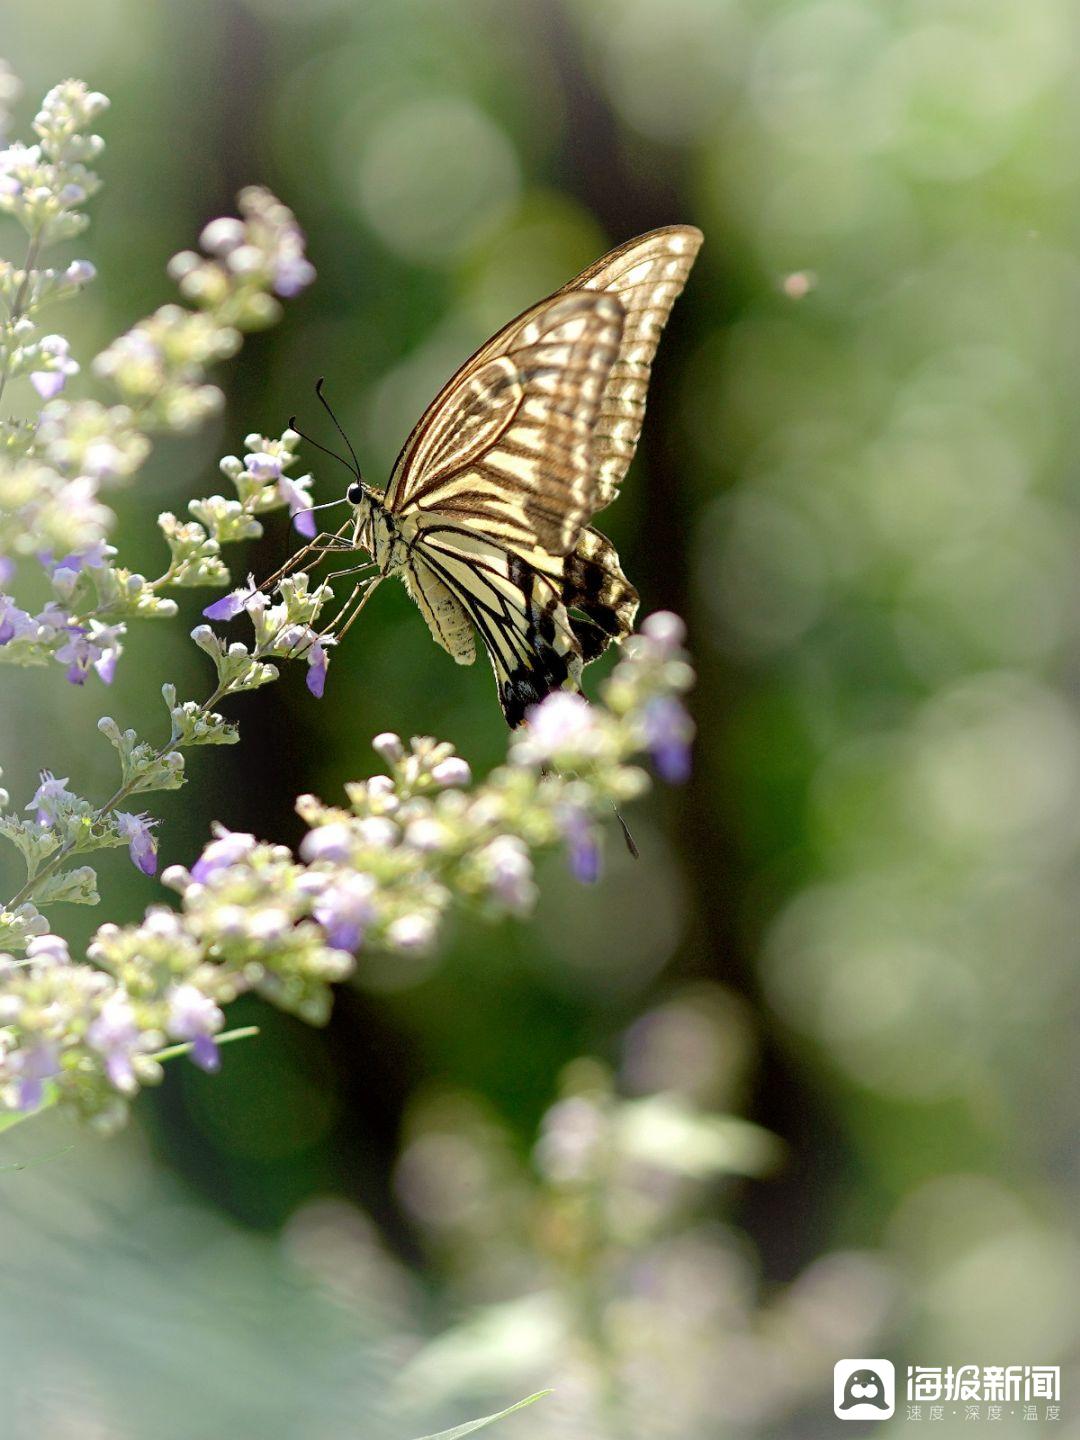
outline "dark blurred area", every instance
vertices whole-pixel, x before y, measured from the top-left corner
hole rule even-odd
[[[75,1148],[5,1180],[4,1437],[403,1436],[551,1384],[558,1394],[512,1422],[522,1436],[807,1436],[832,1433],[832,1363],[846,1355],[891,1355],[895,1361],[1074,1364],[1077,1347],[1076,865],[1080,790],[1074,480],[1078,306],[1075,10],[1066,0],[404,0],[100,0],[8,1],[1,44],[32,101],[71,72],[112,97],[93,226],[77,247],[101,273],[71,332],[86,355],[171,295],[164,263],[253,181],[279,193],[303,224],[319,281],[225,370],[226,415],[190,441],[161,444],[139,486],[120,499],[122,558],[147,574],[162,568],[154,516],[222,487],[215,460],[290,417],[329,443],[312,384],[321,374],[371,483],[382,484],[411,425],[456,364],[512,315],[630,235],[675,220],[701,225],[707,241],[658,351],[642,447],[620,500],[599,518],[650,609],[685,615],[699,672],[695,778],[634,810],[639,863],[609,834],[602,884],[584,890],[552,859],[533,924],[460,922],[436,959],[407,973],[365,965],[321,1033],[251,1004],[234,1021],[262,1027],[212,1078],[177,1069],[120,1141],[20,1130],[13,1160]],[[191,860],[213,820],[292,844],[297,793],[336,799],[344,782],[379,768],[368,740],[383,729],[450,738],[480,774],[505,754],[505,730],[486,668],[460,669],[436,647],[403,589],[385,586],[347,641],[320,706],[295,674],[237,704],[241,746],[200,752],[184,792],[163,799],[162,863]],[[35,671],[0,701],[6,786],[19,796],[43,766],[104,794],[111,756],[86,738],[102,710],[153,734],[163,681],[201,695],[208,677],[186,635],[209,596],[183,591],[181,623],[134,632],[114,690],[64,697]],[[772,1131],[783,1154],[739,1160],[749,1132],[716,1130],[713,1162],[675,1138],[668,1160],[642,1162],[640,1129],[667,1124],[634,1103],[659,1094]],[[119,856],[101,868],[109,919],[130,920],[160,893]],[[291,542],[279,524],[238,565],[266,574]],[[335,498],[347,478],[312,450],[316,500]],[[616,1157],[597,1175],[579,1158],[602,1132]],[[51,1360],[28,1353],[28,1326],[50,1327]],[[1080,1435],[1070,1397],[1068,1370],[1060,1433]],[[395,1385],[417,1414],[390,1410]]]

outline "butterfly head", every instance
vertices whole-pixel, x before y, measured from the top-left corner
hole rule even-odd
[[[374,555],[375,549],[376,513],[382,510],[374,493],[363,481],[358,479],[348,486],[345,497],[348,504],[353,507],[353,541],[355,545],[363,547]]]

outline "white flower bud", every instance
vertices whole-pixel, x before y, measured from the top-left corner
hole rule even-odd
[[[382,732],[374,737],[372,741],[372,747],[380,757],[390,763],[400,760],[405,752],[400,736],[392,732]]]

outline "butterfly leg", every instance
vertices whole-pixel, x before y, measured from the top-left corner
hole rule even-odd
[[[351,550],[355,547],[346,539],[346,532],[352,522],[349,520],[336,532],[322,532],[294,553],[284,565],[260,583],[258,589],[264,591],[271,589],[299,567],[302,561],[313,552],[317,552],[317,562],[330,552]]]
[[[333,633],[333,638],[339,643],[355,622],[371,594],[386,577],[382,574],[366,581],[358,581],[345,604],[339,611],[327,633]],[[360,599],[340,630],[335,630],[342,617],[359,593]]]
[[[345,634],[363,607],[368,592],[376,586],[382,577],[365,577],[361,575],[344,604],[340,606],[330,623],[324,630],[310,637],[305,635],[295,644],[285,658],[290,659],[301,658],[316,644],[328,638],[337,641]],[[341,620],[359,595],[361,600],[339,633],[338,629]],[[370,566],[366,564],[352,569],[339,571],[335,574],[351,574],[368,570]]]

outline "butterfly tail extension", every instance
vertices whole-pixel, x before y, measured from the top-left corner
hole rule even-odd
[[[612,641],[621,641],[632,632],[639,604],[638,593],[622,572],[618,555],[610,540],[595,528],[588,527],[582,531],[575,549],[564,561],[562,583],[562,601],[570,616],[570,623],[581,648],[583,663],[587,664],[601,655]]]

